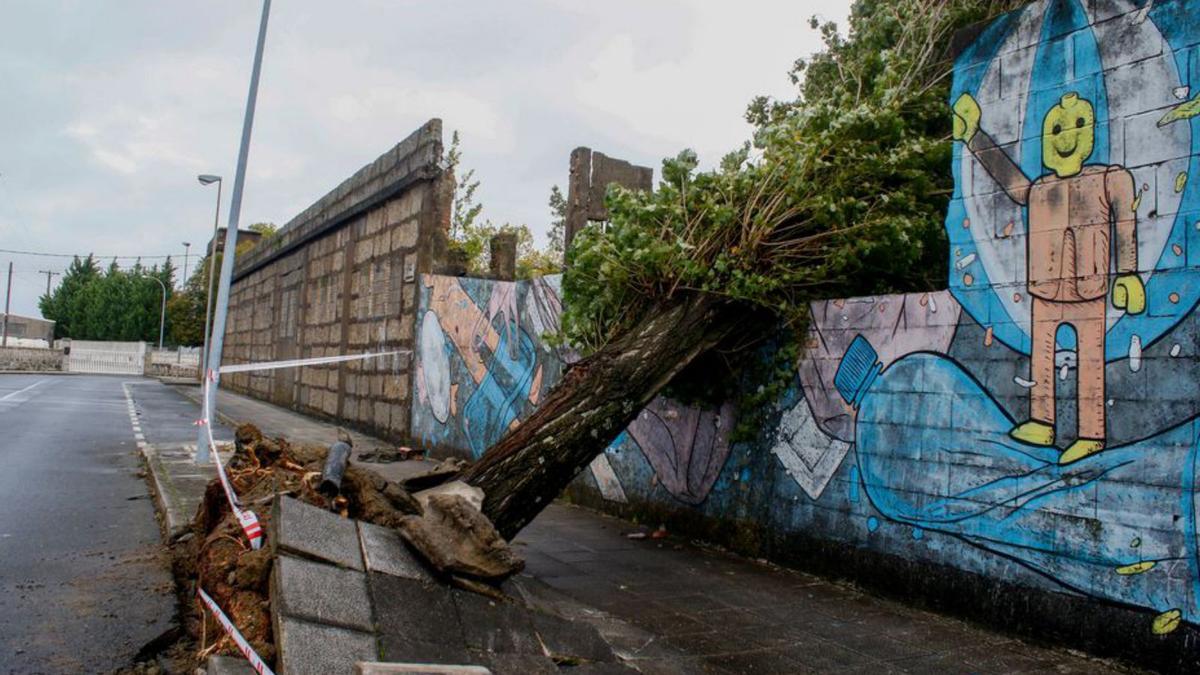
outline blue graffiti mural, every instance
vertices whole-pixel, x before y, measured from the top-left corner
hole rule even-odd
[[[779,422],[752,442],[729,443],[729,407],[701,411],[660,398],[619,437],[577,484],[615,502],[653,503],[714,520],[757,523],[771,530],[844,542],[919,563],[956,568],[1046,591],[1079,595],[1145,612],[1148,630],[1165,635],[1184,622],[1200,623],[1200,541],[1197,534],[1200,402],[1200,179],[1200,3],[1177,0],[1039,0],[991,22],[957,58],[947,113],[954,120],[953,196],[946,216],[951,274],[947,291],[813,302],[809,338],[793,387],[779,400]],[[421,293],[413,435],[427,444],[478,455],[538,405],[572,359],[541,338],[558,327],[557,279],[514,283],[427,276]]]

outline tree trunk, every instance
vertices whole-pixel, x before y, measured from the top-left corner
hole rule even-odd
[[[512,539],[621,433],[676,374],[736,329],[748,315],[742,307],[710,296],[694,295],[663,306],[598,351],[575,364],[528,419],[502,437],[461,478],[485,491],[483,511],[506,539]]]

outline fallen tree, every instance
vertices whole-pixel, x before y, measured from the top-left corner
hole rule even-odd
[[[727,156],[716,171],[696,172],[697,158],[689,150],[664,163],[659,191],[649,194],[610,188],[608,226],[583,230],[573,242],[564,279],[563,340],[583,354],[530,417],[504,436],[460,478],[484,491],[483,511],[507,539],[515,536],[667,386],[700,357],[716,349],[733,364],[722,377],[737,378],[738,354],[753,360],[760,338],[783,326],[801,334],[809,302],[816,298],[933,289],[944,283],[948,258],[942,220],[952,187],[949,97],[953,34],[959,29],[1024,3],[957,0],[944,2],[857,0],[852,7],[849,36],[844,39],[832,24],[819,25],[827,49],[794,67],[793,80],[801,84],[799,97],[791,102],[754,101],[746,117],[758,127],[754,142]],[[742,414],[774,402],[752,386]]]

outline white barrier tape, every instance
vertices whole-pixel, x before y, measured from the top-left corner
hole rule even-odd
[[[236,627],[228,618],[219,607],[201,588],[197,588],[198,595],[226,632],[234,641],[242,653],[248,660],[255,671],[261,675],[274,675],[273,671],[267,666]]]
[[[240,372],[320,365],[372,358],[378,358],[401,354],[410,354],[410,350],[397,350],[387,352],[321,357],[317,357],[269,362],[228,365],[219,368],[219,373],[223,374]]]
[[[211,419],[208,390],[210,382],[207,378],[202,393],[204,404],[204,426],[210,448],[210,452],[216,466],[219,479],[231,508],[253,550],[259,550],[263,543],[263,532],[256,515],[251,510],[242,510],[240,503],[224,469],[212,432],[212,425],[207,422]]]

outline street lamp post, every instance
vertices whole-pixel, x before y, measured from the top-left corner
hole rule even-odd
[[[261,17],[248,95],[237,165],[231,199],[220,278],[218,283],[217,302],[214,311],[208,362],[215,373],[208,398],[210,412],[214,411],[215,390],[220,384],[220,368],[230,289],[237,243],[237,235],[246,170],[267,29],[271,0],[263,0]],[[197,446],[196,463],[206,463],[211,461],[208,445],[202,442]]]
[[[204,330],[204,338],[201,365],[201,373],[202,383],[207,376],[208,370],[209,342],[213,287],[216,276],[214,263],[219,231],[219,219],[221,204],[221,193],[223,185],[223,180],[221,176],[206,174],[198,175],[199,184],[206,186],[217,183],[217,203],[214,218],[213,234],[210,240],[210,248],[206,252],[208,263],[208,275],[207,294],[205,299],[206,307]],[[197,443],[197,460],[202,456],[207,457],[207,439],[205,429],[201,426],[198,430]],[[206,390],[202,387],[202,397]],[[213,398],[209,398],[210,406]]]
[[[156,276],[147,274],[142,276],[155,280],[162,287],[162,297],[160,313],[160,325],[158,345],[158,349],[162,351],[164,337],[165,315],[165,307],[167,296],[167,289],[165,284],[161,279]]]
[[[182,282],[185,286],[187,281],[188,264],[190,247],[190,242],[181,242],[185,248],[185,262],[183,271]]]

